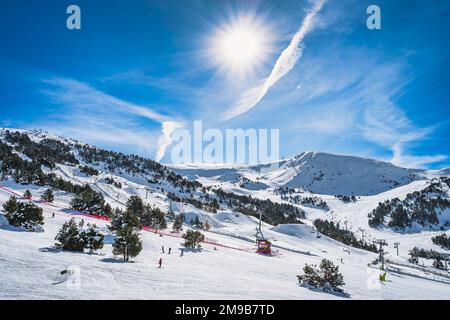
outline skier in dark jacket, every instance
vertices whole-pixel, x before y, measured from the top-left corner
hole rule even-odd
[[[169,247],[168,254],[171,254],[171,247]]]
[[[162,253],[165,253],[164,246],[162,246]]]
[[[163,267],[162,266],[162,258],[160,258],[159,261],[159,268]]]

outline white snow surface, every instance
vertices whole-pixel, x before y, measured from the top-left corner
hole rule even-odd
[[[174,209],[176,213],[197,214],[203,219],[207,218],[212,226],[211,232],[204,232],[208,242],[203,244],[203,250],[199,252],[185,252],[184,256],[180,257],[183,239],[166,235],[162,237],[151,232],[141,231],[144,249],[131,263],[124,263],[111,254],[113,237],[106,228],[107,222],[73,214],[72,210],[67,210],[69,197],[63,193],[57,193],[55,203],[51,205],[39,203],[44,209],[45,223],[43,233],[26,232],[11,228],[0,215],[0,299],[241,299],[348,299],[343,297],[309,290],[298,285],[296,275],[301,274],[305,263],[319,264],[323,258],[329,259],[338,265],[345,278],[344,290],[350,295],[350,299],[448,299],[450,295],[450,284],[387,272],[389,282],[383,285],[378,284],[379,270],[368,268],[367,264],[376,258],[375,254],[346,246],[324,236],[318,239],[313,229],[307,225],[280,225],[274,227],[264,224],[263,234],[273,242],[274,256],[256,255],[253,236],[257,221],[253,218],[238,213],[222,212],[215,214],[199,211],[192,207],[178,204]],[[54,249],[54,238],[62,223],[72,217],[96,223],[105,235],[106,245],[101,251],[95,254],[66,252]],[[388,248],[389,256],[405,263],[408,249],[415,245],[435,248],[430,239],[433,232],[400,235],[390,232],[367,230],[367,237],[383,236],[391,244]],[[370,197],[343,210],[336,205],[334,209],[338,220],[350,214],[355,218],[349,227],[353,229],[367,224],[362,209],[375,205],[378,200]],[[32,190],[33,198],[37,200],[46,188],[26,186]],[[3,182],[7,189],[22,193],[26,187]],[[399,258],[395,255],[392,243],[398,240],[402,243]],[[5,202],[11,194],[0,188],[0,201]],[[59,274],[64,270],[75,270],[74,274],[66,279]],[[396,197],[418,186],[413,185],[396,192]],[[163,269],[157,269],[157,261],[163,257]],[[166,254],[160,253],[163,245],[166,249]],[[168,247],[172,247],[172,254],[167,254]],[[55,218],[50,217],[55,211]]]
[[[273,226],[263,223],[263,234],[272,242],[273,256],[255,254],[255,236],[256,218],[227,210],[220,210],[214,214],[182,203],[172,203],[172,209],[176,214],[185,213],[186,223],[197,216],[202,221],[208,221],[211,227],[210,231],[202,231],[207,239],[200,252],[187,251],[180,257],[183,240],[178,234],[159,235],[141,230],[144,251],[129,263],[124,263],[112,254],[113,235],[107,229],[108,222],[80,215],[69,208],[70,194],[56,190],[54,204],[46,204],[38,200],[47,188],[31,185],[19,185],[9,180],[0,182],[0,205],[14,193],[21,195],[28,188],[33,194],[33,201],[44,209],[45,223],[43,233],[29,232],[10,226],[0,210],[0,299],[290,299],[450,299],[450,284],[444,282],[445,277],[434,275],[427,261],[424,272],[407,265],[408,251],[415,246],[442,251],[430,239],[443,231],[421,230],[416,232],[400,233],[387,229],[369,228],[367,215],[381,202],[395,197],[404,198],[408,193],[425,188],[430,183],[426,175],[439,176],[442,172],[427,173],[396,167],[390,164],[372,160],[313,153],[305,153],[291,160],[283,160],[277,169],[269,169],[265,166],[238,166],[220,167],[178,166],[185,174],[208,185],[218,185],[229,191],[279,202],[283,202],[273,189],[283,185],[303,188],[305,196],[317,196],[328,202],[329,211],[300,206],[308,214],[302,225],[294,224]],[[139,195],[149,204],[167,211],[170,204],[160,185],[152,186],[139,177],[102,171],[98,176],[88,177],[73,166],[59,165],[53,172],[65,179],[80,184],[87,183],[100,192],[113,207],[123,207],[130,195]],[[343,223],[360,238],[364,229],[364,240],[387,239],[387,258],[403,265],[396,267],[411,275],[388,271],[386,283],[382,284],[377,280],[381,271],[367,266],[378,256],[373,253],[353,248],[324,236],[317,238],[311,222],[318,218]],[[54,249],[55,237],[62,224],[72,217],[96,223],[105,235],[105,247],[95,254],[68,252]],[[344,289],[349,298],[311,290],[299,286],[296,276],[301,274],[305,263],[319,264],[323,258],[333,261],[344,275]],[[222,179],[223,175],[265,184],[266,188],[244,188],[226,178]],[[357,203],[343,203],[333,194],[345,194],[356,188],[361,191]],[[104,182],[108,176],[122,183],[122,189]],[[393,242],[400,242],[398,257]],[[344,181],[353,181],[350,189],[343,185]],[[163,267],[159,269],[156,262],[163,257]],[[35,132],[36,139],[43,136],[42,132]],[[323,172],[323,180],[313,180]],[[162,245],[166,249],[164,254],[160,253]],[[170,190],[170,186],[164,185],[165,191]],[[172,254],[166,254],[170,246]],[[190,227],[185,223],[184,230]]]
[[[271,165],[226,165],[222,166],[218,165],[203,166],[199,165],[176,165],[170,166],[178,173],[191,179],[195,179],[207,185],[219,185],[224,186],[241,183],[243,178],[249,179],[254,184],[248,183],[242,187],[249,190],[256,189],[264,189],[264,187],[281,187],[300,188],[313,193],[332,195],[351,195],[360,196],[374,195],[414,181],[424,179],[426,172],[422,170],[402,168],[386,162],[352,156],[337,155],[318,152],[305,152],[291,159],[275,162]],[[435,175],[443,175],[445,171],[435,172]]]

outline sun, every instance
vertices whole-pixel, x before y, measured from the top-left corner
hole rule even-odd
[[[258,53],[262,52],[261,51],[261,39],[259,39],[258,35],[253,34],[251,30],[242,28],[242,29],[235,30],[225,35],[221,41],[224,58],[228,63],[233,64],[244,64],[251,63],[252,60],[258,58]]]
[[[259,19],[254,15],[243,15],[222,24],[221,27],[217,28],[208,42],[209,51],[209,55],[214,65],[219,67],[221,71],[235,77],[235,76],[246,77],[254,74],[257,70],[267,58],[271,50],[272,34],[266,23]]]

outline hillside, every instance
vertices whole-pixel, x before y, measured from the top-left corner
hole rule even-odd
[[[343,287],[352,299],[424,299],[423,291],[427,292],[426,298],[444,299],[448,296],[449,284],[389,273],[388,278],[390,282],[383,287],[377,283],[379,271],[366,267],[375,258],[375,254],[345,246],[324,236],[317,240],[310,226],[300,225],[281,225],[271,230],[266,225],[265,234],[274,241],[274,255],[269,257],[256,254],[253,242],[244,239],[251,239],[256,222],[244,217],[223,213],[213,218],[220,223],[209,232],[204,232],[209,243],[204,243],[202,252],[187,252],[181,258],[182,239],[168,232],[162,237],[151,232],[141,232],[144,250],[132,263],[123,263],[111,253],[112,236],[107,229],[104,221],[91,218],[61,209],[67,205],[65,194],[57,194],[56,207],[43,205],[45,218],[44,233],[21,232],[0,224],[0,245],[2,272],[0,276],[0,298],[5,299],[81,299],[268,299],[343,299],[338,296],[309,290],[298,286],[296,277],[305,263],[318,264],[324,257],[338,264],[347,284]],[[55,235],[62,224],[71,217],[97,223],[107,239],[105,247],[96,254],[66,252],[53,248]],[[172,247],[172,255],[161,253],[161,246]],[[4,189],[0,193],[0,201],[5,201],[9,195]],[[32,192],[37,199],[43,188],[34,188]],[[157,261],[163,257],[163,269],[157,269]],[[60,275],[63,270],[73,270],[73,275]],[[15,185],[14,190],[20,193],[25,189]],[[50,217],[56,211],[55,218]]]
[[[316,152],[305,152],[291,159],[278,162],[274,167],[259,165],[219,167],[215,166],[208,168],[195,168],[195,166],[173,166],[176,172],[191,179],[196,179],[201,182],[210,184],[221,183],[237,184],[248,190],[280,187],[299,188],[313,193],[333,195],[364,196],[377,194],[424,178],[424,171],[420,170],[402,168],[385,162],[369,159]]]
[[[0,209],[0,263],[3,271],[0,275],[0,298],[58,299],[81,298],[126,299],[346,299],[346,297],[300,287],[296,278],[306,263],[318,264],[326,258],[338,265],[344,277],[346,294],[353,299],[447,299],[450,286],[450,272],[432,267],[433,260],[421,258],[419,266],[408,262],[410,249],[416,247],[448,254],[447,250],[432,242],[432,238],[443,233],[449,234],[448,227],[438,228],[394,229],[387,226],[370,227],[368,215],[382,203],[389,200],[408,201],[415,192],[435,198],[437,178],[427,178],[428,173],[416,172],[371,160],[355,158],[356,165],[338,174],[328,167],[333,160],[340,171],[345,169],[338,156],[307,153],[292,160],[284,160],[279,168],[259,174],[260,169],[268,166],[193,167],[173,170],[154,161],[135,156],[112,152],[40,131],[9,130],[0,135],[1,167],[0,206],[14,194],[22,203],[33,203],[44,210],[44,232],[28,232],[10,225]],[[144,203],[163,211],[169,227],[156,235],[151,227],[139,231],[144,250],[130,263],[124,263],[111,253],[115,235],[106,228],[111,214],[107,207],[124,209],[127,201],[134,195],[141,197]],[[353,179],[356,171],[365,172],[378,182],[379,193],[346,198],[331,194],[318,194],[289,184],[297,179],[295,174],[292,179],[276,178],[275,172],[287,172],[293,168],[300,168],[306,172],[323,172],[325,177]],[[105,237],[105,246],[95,254],[68,252],[55,248],[55,236],[63,223],[71,218],[97,224]],[[349,246],[318,232],[313,226],[316,219],[333,222],[360,241],[370,244],[377,239],[385,239],[389,246],[385,247],[389,282],[382,285],[378,281],[380,263],[372,264],[379,254]],[[201,251],[180,253],[183,246],[182,234],[170,232],[173,217],[183,214],[183,230],[196,229],[190,223],[197,218],[210,229],[201,231],[206,237]],[[263,214],[263,234],[272,243],[273,255],[267,256],[256,254],[255,231],[259,211]],[[72,199],[85,192],[99,201],[94,208],[74,209]],[[54,190],[55,200],[51,203],[41,201],[41,197],[50,186]],[[239,183],[232,183],[220,176],[238,174]],[[311,184],[329,190],[324,179]],[[172,254],[161,253],[161,246],[172,249]],[[32,194],[28,200],[22,196],[27,188]],[[163,257],[163,268],[157,269],[157,261]],[[63,270],[76,270],[68,275],[60,275]],[[399,256],[393,245],[399,241]],[[438,184],[443,191],[448,192],[446,185]],[[378,167],[376,174],[368,173]],[[257,184],[248,189],[253,180]]]

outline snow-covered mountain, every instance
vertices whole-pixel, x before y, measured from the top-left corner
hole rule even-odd
[[[442,190],[432,193],[444,172],[432,173],[401,168],[374,160],[309,152],[279,163],[279,167],[265,165],[243,166],[172,166],[181,176],[165,166],[144,158],[107,151],[40,131],[9,130],[21,133],[12,138],[2,131],[0,135],[0,206],[14,194],[22,202],[30,201],[44,209],[44,233],[28,232],[10,225],[0,210],[0,298],[63,299],[73,298],[208,299],[339,299],[344,297],[300,287],[296,278],[306,263],[319,264],[322,259],[328,259],[338,265],[346,283],[343,288],[352,299],[447,299],[450,291],[450,272],[432,268],[433,260],[421,259],[422,266],[408,263],[408,251],[415,247],[449,253],[431,240],[436,235],[450,232],[443,222],[441,230],[426,227],[405,232],[384,226],[370,227],[368,215],[382,203],[393,199],[410,204],[411,194],[424,194],[432,201],[438,196],[448,200],[450,190],[443,185]],[[164,230],[159,235],[145,229],[140,232],[144,250],[130,263],[123,263],[113,254],[111,246],[115,236],[107,228],[108,222],[73,209],[70,203],[78,187],[88,185],[113,207],[124,208],[126,201],[133,195],[139,195],[146,204],[177,215],[184,214],[184,230],[191,228],[190,222],[197,217],[211,227],[201,231],[206,236],[202,252],[187,252],[180,257],[183,241],[180,234]],[[56,250],[54,237],[63,223],[72,217],[79,221],[95,222],[105,236],[105,247],[95,255]],[[379,254],[347,245],[323,234],[319,236],[313,224],[316,219],[337,223],[360,242],[385,239],[389,246],[385,247],[389,283],[379,284],[379,265],[371,265]],[[273,256],[255,254],[255,229],[258,223],[255,213],[264,214],[263,235],[272,242]],[[52,204],[40,200],[41,196],[50,186],[54,189],[55,199]],[[172,247],[172,255],[161,253],[161,246]],[[33,196],[28,200],[21,197],[27,188]],[[75,269],[75,278],[60,272]],[[159,258],[163,258],[163,269],[156,268]],[[358,195],[347,201],[339,195]],[[399,241],[398,255],[393,245]]]
[[[352,156],[337,155],[317,152],[305,152],[291,159],[269,165],[229,166],[196,167],[195,165],[183,166],[173,166],[174,170],[184,176],[209,184],[222,184],[226,183],[239,185],[247,189],[264,189],[270,187],[282,187],[297,188],[318,194],[367,196],[377,194],[424,178],[424,170],[402,168],[386,162]]]

